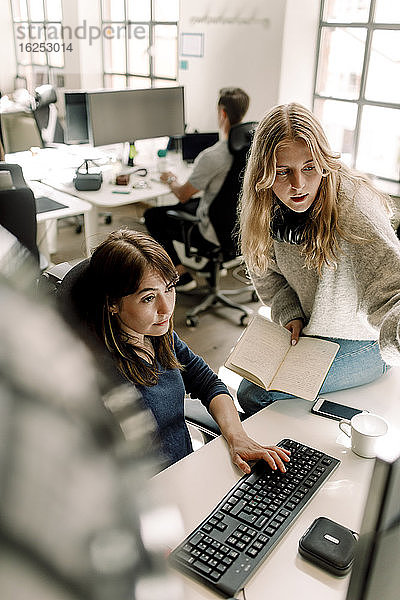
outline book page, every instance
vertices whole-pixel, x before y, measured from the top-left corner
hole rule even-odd
[[[267,390],[277,370],[280,366],[286,354],[290,348],[290,342],[291,336],[289,331],[261,316],[257,314],[252,320],[235,347],[225,364],[229,368],[231,368],[242,376],[259,385],[261,383]]]
[[[308,337],[300,337],[298,342],[295,346],[291,346],[280,369],[271,384],[271,388],[287,392],[305,399],[312,401],[316,398],[327,373],[339,347],[339,344],[316,338]]]

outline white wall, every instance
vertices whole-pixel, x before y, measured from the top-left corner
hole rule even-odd
[[[282,45],[286,0],[246,0],[222,0],[211,2],[207,0],[181,0],[180,33],[204,33],[204,57],[179,57],[187,63],[187,70],[179,70],[179,80],[186,88],[186,108],[188,125],[203,131],[216,129],[215,107],[219,88],[226,86],[241,86],[251,97],[250,109],[246,117],[249,120],[258,120],[265,110],[278,102],[282,53]]]
[[[297,0],[287,0],[282,45],[282,53],[278,103],[285,103],[295,101],[303,104],[311,109],[312,101],[316,53],[316,46],[319,20],[320,0],[308,0],[301,2]]]
[[[12,20],[10,4],[9,0],[0,0],[0,13],[1,17],[0,22],[0,52],[1,57],[0,80],[0,90],[2,94],[7,94],[14,89],[14,78],[16,74],[16,64],[14,48],[14,40],[12,26]]]

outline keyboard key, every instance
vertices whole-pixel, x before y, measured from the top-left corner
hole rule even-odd
[[[199,561],[195,561],[193,564],[194,567],[201,573],[207,574],[207,575],[211,573],[212,571],[211,567],[208,566]]]
[[[204,537],[205,536],[201,533],[197,533],[190,539],[190,543],[194,546],[196,546]]]
[[[250,524],[254,524],[254,523],[257,519],[257,517],[255,515],[249,514],[243,511],[237,515],[238,518]]]

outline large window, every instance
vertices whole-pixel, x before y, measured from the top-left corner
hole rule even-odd
[[[400,2],[392,0],[322,0],[314,100],[314,111],[322,122],[332,147],[341,153],[344,161],[360,170],[390,180],[398,181],[400,169]]]
[[[179,0],[101,0],[101,11],[103,35],[103,68],[104,86],[114,88],[140,88],[176,85],[177,71],[177,33],[179,13]]]
[[[17,74],[24,80],[29,91],[33,92],[34,88],[45,83],[50,83],[57,87],[64,87],[64,78],[63,74],[64,62],[64,52],[68,51],[68,42],[64,45],[62,37],[62,11],[61,0],[11,0],[11,4],[14,32],[15,48],[17,64]],[[5,55],[2,60],[6,60]]]

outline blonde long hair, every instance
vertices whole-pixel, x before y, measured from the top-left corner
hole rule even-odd
[[[339,222],[341,178],[346,178],[358,186],[362,182],[379,196],[383,197],[363,175],[346,167],[339,159],[339,154],[332,151],[321,125],[315,116],[308,109],[297,103],[277,106],[270,110],[259,123],[254,138],[245,173],[241,198],[239,204],[239,233],[242,253],[249,269],[259,275],[266,271],[271,256],[273,241],[270,226],[276,196],[272,190],[276,174],[276,155],[278,150],[289,142],[301,140],[307,144],[313,158],[317,172],[322,176],[321,183],[308,220],[301,249],[305,259],[305,265],[309,268],[316,268],[320,274],[324,264],[335,267],[340,250],[339,238],[361,243],[362,239],[343,229]]]

